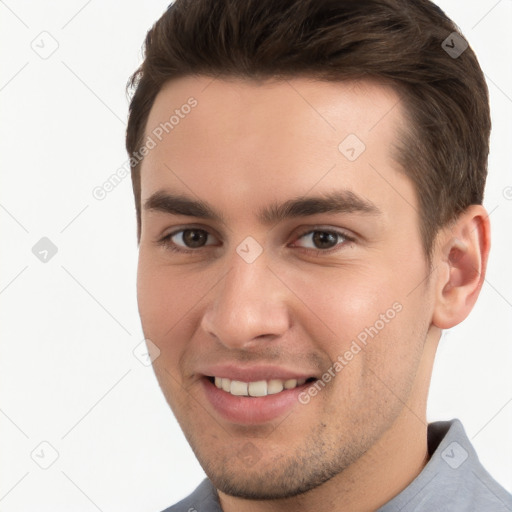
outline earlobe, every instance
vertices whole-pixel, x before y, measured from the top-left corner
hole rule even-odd
[[[490,225],[487,212],[481,205],[472,205],[449,227],[441,231],[438,236],[438,249],[435,257],[437,261],[437,278],[435,294],[435,305],[432,322],[436,326],[442,329],[450,328],[460,323],[468,316],[476,301],[484,281],[490,245]]]

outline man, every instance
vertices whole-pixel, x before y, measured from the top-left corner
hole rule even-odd
[[[490,124],[487,87],[475,55],[444,12],[426,0],[288,0],[177,0],[147,34],[144,62],[128,84],[134,88],[127,131],[127,151],[133,158],[132,178],[136,204],[139,243],[138,298],[141,321],[161,389],[208,478],[188,498],[167,510],[176,511],[443,511],[512,511],[512,497],[482,468],[459,420],[426,424],[426,403],[433,362],[441,332],[460,323],[470,313],[483,284],[490,245],[489,219],[482,203],[486,175]]]

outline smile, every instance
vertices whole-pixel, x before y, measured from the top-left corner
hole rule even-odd
[[[314,378],[306,379],[289,379],[285,380],[279,379],[261,380],[250,382],[246,382],[219,377],[209,377],[210,382],[214,383],[216,387],[234,396],[259,397],[281,393],[283,391],[293,389],[306,383],[306,382],[315,380]]]

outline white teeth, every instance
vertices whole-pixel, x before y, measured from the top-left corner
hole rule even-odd
[[[232,380],[231,383],[230,389],[230,393],[237,396],[247,396],[248,394],[248,384],[244,382]]]
[[[249,396],[257,397],[266,396],[267,394],[267,382],[263,380],[263,381],[252,382],[248,384],[248,392]]]
[[[229,392],[230,392],[231,382],[231,380],[227,378],[222,378],[221,381],[221,386],[224,391]]]
[[[292,389],[296,387],[297,385],[297,380],[295,379],[289,379],[284,382],[284,388],[287,389]]]
[[[281,392],[284,388],[283,381],[275,379],[274,380],[270,380],[268,383],[267,392],[269,394],[275,394]]]
[[[214,382],[216,387],[236,396],[242,396],[261,397],[273,394],[276,394],[284,390],[292,389],[305,383],[307,379],[290,379],[286,380],[276,379],[256,381],[247,383],[242,381],[231,380],[227,378],[215,377]]]

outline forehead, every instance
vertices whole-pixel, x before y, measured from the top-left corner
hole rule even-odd
[[[152,115],[158,115],[156,111],[160,108],[171,107],[178,107],[185,97],[191,96],[232,106],[235,110],[241,103],[246,110],[252,102],[253,107],[262,107],[269,104],[273,104],[284,108],[283,100],[288,107],[300,106],[299,98],[314,110],[316,106],[322,108],[322,104],[338,104],[344,97],[361,105],[357,98],[367,98],[378,108],[379,104],[388,101],[395,104],[399,97],[392,82],[369,77],[364,79],[349,79],[337,81],[328,81],[313,77],[299,76],[286,79],[270,78],[261,80],[250,78],[226,77],[213,77],[202,75],[190,75],[170,80],[163,85],[157,96],[153,105]],[[211,102],[207,103],[212,106]]]
[[[319,192],[342,187],[354,191],[363,186],[369,195],[388,186],[386,180],[392,172],[392,180],[405,179],[396,172],[398,166],[392,157],[400,128],[405,128],[399,95],[390,86],[371,81],[326,82],[307,78],[295,78],[288,80],[256,81],[237,79],[214,79],[210,77],[198,76],[177,79],[167,83],[157,95],[147,122],[145,136],[152,139],[155,145],[146,156],[141,167],[142,201],[163,187],[205,198],[215,195],[221,205],[235,207],[237,203],[246,209],[264,198],[278,199],[305,194],[314,188]]]

